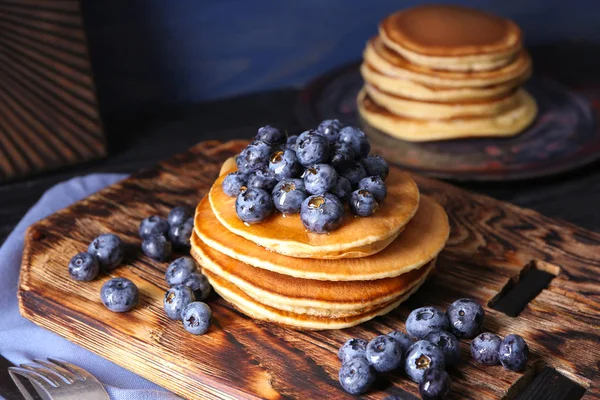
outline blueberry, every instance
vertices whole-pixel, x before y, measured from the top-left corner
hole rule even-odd
[[[273,149],[271,145],[261,140],[254,140],[237,156],[236,163],[239,171],[243,173],[248,173],[259,168],[268,166],[269,157],[273,151]]]
[[[402,351],[403,355],[408,349],[414,343],[410,336],[400,331],[393,331],[387,334],[394,339],[398,342],[399,342],[402,347]]]
[[[211,286],[206,277],[202,274],[198,272],[193,272],[189,274],[183,282],[183,286],[184,285],[190,288],[193,292],[197,300],[205,300],[210,295],[211,291]]]
[[[329,156],[329,141],[324,137],[317,134],[313,131],[308,131],[303,133],[298,137],[296,147],[296,153],[299,163],[305,167],[308,167],[319,163],[323,163],[327,161]]]
[[[408,350],[406,354],[405,367],[405,371],[413,381],[420,383],[426,370],[430,368],[434,368],[445,369],[445,361],[443,352],[435,345],[425,340],[419,340],[412,345]]]
[[[363,189],[369,191],[375,198],[378,202],[382,202],[385,198],[387,194],[387,190],[386,185],[381,177],[377,175],[371,176],[361,179],[358,184],[358,190]]]
[[[207,332],[210,326],[212,315],[210,307],[206,304],[199,301],[195,301],[186,305],[181,312],[181,317],[184,328],[189,332],[196,335],[201,335]]]
[[[374,371],[368,362],[363,358],[354,358],[343,364],[339,372],[339,382],[343,389],[347,392],[354,395],[366,393],[374,382],[376,377]]]
[[[132,309],[137,304],[139,297],[139,292],[137,287],[131,280],[124,278],[113,278],[104,283],[101,289],[100,295],[102,303],[111,311],[116,312],[126,312]]]
[[[460,344],[457,338],[452,334],[446,331],[437,331],[435,332],[430,332],[423,338],[426,340],[434,344],[440,348],[444,354],[445,360],[447,365],[453,365],[457,363],[459,359],[460,355]]]
[[[146,256],[158,261],[163,261],[167,260],[170,255],[172,251],[172,247],[171,243],[165,237],[161,235],[155,235],[145,239],[142,243],[142,250]]]
[[[169,238],[175,247],[180,248],[190,247],[190,240],[194,227],[194,218],[190,217],[181,224],[176,226],[172,226],[169,231]]]
[[[68,265],[68,271],[72,279],[79,281],[91,281],[97,276],[99,272],[100,266],[96,257],[95,256],[85,252],[81,252],[72,257]]]
[[[197,265],[195,261],[190,257],[180,257],[170,263],[166,271],[165,279],[170,288],[171,286],[182,284],[189,275],[197,270]]]
[[[298,135],[293,135],[288,137],[285,145],[284,148],[287,149],[293,150],[295,153],[296,149],[296,145],[298,137]]]
[[[513,371],[520,371],[524,369],[527,363],[529,350],[527,344],[521,336],[514,334],[510,334],[505,337],[500,346],[499,351],[499,360],[504,367]]]
[[[275,208],[283,214],[294,214],[300,212],[302,202],[308,197],[308,195],[305,189],[303,179],[296,179],[288,178],[280,181],[273,190],[272,195]]]
[[[143,239],[147,238],[154,235],[162,235],[166,237],[169,229],[169,224],[167,220],[158,216],[154,215],[146,218],[140,223],[139,228],[139,236]]]
[[[487,332],[483,332],[471,341],[470,348],[473,359],[477,362],[484,365],[494,365],[499,363],[499,352],[502,341],[498,335]]]
[[[117,235],[111,234],[102,234],[93,240],[88,247],[88,252],[96,257],[101,268],[105,270],[110,270],[115,268],[122,262],[124,255],[124,244]]]
[[[253,188],[262,189],[269,192],[273,189],[278,182],[277,178],[273,172],[266,168],[260,168],[255,170],[248,175],[247,188]]]
[[[352,165],[355,161],[355,153],[351,145],[343,142],[334,142],[330,147],[330,164],[339,170],[342,170]]]
[[[186,220],[191,217],[190,211],[185,207],[178,206],[173,208],[168,215],[167,219],[168,223],[171,227],[176,226],[182,224]]]
[[[365,134],[359,128],[348,126],[341,129],[339,133],[339,141],[347,143],[351,145],[355,152],[357,158],[362,158],[367,156],[370,151],[370,144]]]
[[[277,128],[268,125],[258,129],[256,137],[257,140],[261,140],[272,145],[276,145],[279,144],[284,143],[286,138],[284,134],[280,132]]]
[[[339,137],[339,132],[342,128],[342,124],[336,118],[331,120],[325,120],[320,123],[317,129],[317,133],[323,136],[328,139],[331,144],[337,141]]]
[[[343,202],[347,201],[349,199],[352,192],[352,187],[350,183],[346,178],[342,177],[338,177],[337,181],[333,188],[332,187],[331,192],[335,195]]]
[[[357,187],[359,181],[367,176],[366,172],[361,164],[357,162],[352,162],[340,171],[339,170],[340,175],[344,177],[349,180],[353,188]]]
[[[393,338],[387,335],[380,335],[369,342],[366,351],[366,358],[373,367],[373,368],[379,372],[388,372],[397,368],[402,364],[404,351],[402,345]]]
[[[272,212],[273,205],[271,197],[265,190],[256,188],[249,188],[238,195],[235,206],[236,206],[236,212],[238,216],[243,222],[251,224],[260,222],[266,219]]]
[[[163,303],[165,312],[170,319],[181,320],[181,313],[184,307],[195,300],[194,294],[190,288],[182,284],[180,285],[176,285],[170,288],[165,294]]]
[[[269,163],[269,169],[278,180],[289,178],[293,178],[299,175],[301,167],[297,160],[296,153],[292,150],[287,149],[275,152],[271,157]]]
[[[227,195],[231,197],[237,197],[241,191],[245,190],[247,186],[248,174],[243,173],[239,171],[234,171],[236,172],[229,173],[222,182],[222,186],[223,192]]]
[[[305,190],[311,194],[323,194],[332,190],[337,182],[338,174],[332,166],[325,164],[317,164],[306,169],[303,175]]]
[[[376,175],[381,177],[384,181],[386,179],[389,173],[389,165],[381,156],[377,155],[370,155],[361,160],[361,163],[365,170],[368,176],[372,176]]]
[[[412,400],[415,398],[411,396],[409,397],[402,396],[396,395],[392,395],[384,398],[383,400]]]
[[[424,372],[423,378],[419,385],[420,395],[423,400],[446,400],[451,390],[451,380],[447,372],[442,369],[436,368],[430,368]]]
[[[325,233],[333,231],[341,225],[344,213],[344,207],[337,197],[329,193],[322,195],[314,195],[309,197],[304,200],[301,206],[300,217],[303,224],[308,230],[318,233]]]
[[[434,332],[443,330],[447,331],[449,327],[448,319],[444,313],[434,307],[422,307],[412,311],[409,315],[406,321],[406,329],[408,334],[415,339],[422,339],[430,332]]]
[[[446,312],[450,325],[451,332],[457,337],[471,339],[475,337],[480,331],[485,319],[485,312],[481,305],[471,299],[463,298],[456,301],[449,306]]]
[[[362,189],[361,190],[357,190],[351,193],[349,201],[350,210],[354,215],[366,217],[371,215],[375,213],[378,209],[379,205],[373,194],[366,190]]]
[[[368,343],[366,340],[357,338],[352,338],[347,340],[338,351],[338,358],[344,363],[345,363],[356,357],[365,357],[365,354]]]

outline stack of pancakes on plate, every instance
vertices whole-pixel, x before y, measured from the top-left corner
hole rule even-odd
[[[409,141],[425,141],[487,136],[512,136],[522,131],[536,118],[537,106],[532,96],[520,86],[531,76],[531,60],[526,50],[522,48],[522,35],[518,26],[512,21],[472,9],[447,5],[426,5],[396,12],[383,20],[379,27],[379,35],[368,41],[360,71],[366,83],[357,100],[359,112],[368,124],[392,136]]]
[[[447,216],[443,208],[431,199],[421,196],[415,183],[408,174],[392,168],[387,179],[388,195],[376,213],[369,217],[354,217],[348,212],[341,227],[327,234],[313,233],[305,229],[298,215],[273,214],[268,220],[252,225],[243,223],[236,214],[234,197],[227,196],[222,189],[222,182],[226,175],[235,170],[235,162],[230,159],[224,165],[209,194],[197,205],[191,254],[199,263],[216,292],[240,311],[255,319],[264,320],[299,329],[315,330],[347,328],[391,311],[418,289],[432,272],[437,255],[444,247],[449,234],[449,226]]]

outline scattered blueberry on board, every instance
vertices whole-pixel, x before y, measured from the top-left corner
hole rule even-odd
[[[379,335],[368,343],[365,356],[374,369],[379,372],[388,372],[397,368],[402,364],[404,351],[402,345],[392,337],[388,335]]]
[[[97,258],[93,255],[85,252],[81,252],[72,257],[68,265],[68,270],[70,275],[74,280],[81,281],[91,281],[98,275],[100,268]]]
[[[166,261],[171,254],[172,250],[172,246],[171,242],[166,239],[164,235],[154,235],[146,238],[142,243],[142,250],[146,256],[158,261]]]
[[[168,214],[167,221],[170,227],[174,227],[183,223],[191,217],[191,214],[187,208],[181,206],[177,206],[172,209]]]
[[[428,307],[423,307],[413,310],[409,315],[406,321],[406,329],[408,334],[415,339],[423,339],[429,332],[433,332],[443,330],[447,331],[449,327],[448,316],[436,308],[427,306]]]
[[[394,339],[398,342],[399,342],[402,347],[402,352],[403,354],[411,347],[414,342],[410,337],[410,336],[403,332],[396,330],[389,333],[388,336],[392,337]]]
[[[514,371],[520,371],[524,369],[527,363],[529,350],[528,346],[522,337],[516,334],[508,334],[503,340],[500,345],[499,352],[499,361],[505,368]]]
[[[366,393],[370,388],[376,379],[375,372],[365,358],[360,357],[356,357],[343,364],[339,372],[339,382],[343,389],[347,392],[354,395]]]
[[[430,342],[434,344],[440,348],[444,354],[446,365],[453,365],[457,363],[459,359],[460,355],[460,344],[457,338],[452,334],[448,332],[440,330],[441,331],[437,331],[429,332],[423,339]]]
[[[471,299],[460,299],[457,300],[449,306],[446,312],[449,322],[451,332],[458,338],[463,338],[472,339],[479,333],[483,325],[485,318],[485,312],[482,306],[473,300]]]
[[[449,395],[451,388],[451,380],[448,374],[445,370],[438,368],[431,368],[426,370],[419,385],[419,389],[422,400],[445,400]]]
[[[189,275],[197,270],[197,265],[195,261],[190,257],[180,257],[175,260],[168,265],[165,275],[165,279],[167,283],[170,287],[181,284],[186,280]]]
[[[181,249],[190,247],[190,239],[193,231],[194,223],[194,218],[189,216],[183,223],[176,225],[171,225],[169,232],[169,240],[171,240],[173,246]]]
[[[88,247],[88,252],[96,257],[100,265],[100,267],[106,271],[114,269],[122,262],[124,255],[124,244],[118,236],[113,234],[102,234],[93,240]]]
[[[206,277],[202,274],[198,272],[194,272],[189,274],[182,284],[186,286],[191,289],[194,295],[197,300],[203,300],[207,299],[211,292],[211,286]]]
[[[436,368],[445,369],[445,358],[443,352],[434,344],[425,340],[419,340],[412,345],[408,350],[406,354],[405,367],[405,371],[412,380],[418,383],[422,381],[425,371],[430,368]]]
[[[163,218],[156,215],[153,215],[142,220],[139,227],[139,236],[144,240],[152,236],[157,235],[162,235],[166,237],[168,233],[169,229],[169,222]]]
[[[483,332],[471,341],[470,348],[473,359],[477,362],[484,365],[495,365],[499,363],[499,351],[502,340],[498,335],[488,332]]]
[[[366,340],[358,338],[353,338],[346,341],[342,347],[338,351],[338,357],[342,363],[347,362],[353,358],[360,357],[365,357],[365,355],[368,343]]]
[[[212,315],[210,307],[205,303],[198,301],[193,301],[186,305],[181,312],[181,317],[184,328],[189,332],[195,335],[201,335],[207,332],[210,326]]]
[[[337,119],[322,121],[317,129],[286,137],[277,128],[266,126],[259,129],[253,141],[236,156],[237,171],[230,173],[223,179],[221,187],[225,194],[236,199],[235,209],[239,218],[248,225],[267,220],[273,209],[286,215],[300,212],[302,221],[309,231],[325,234],[339,227],[345,211],[344,206],[347,202],[355,216],[369,216],[377,212],[387,194],[387,188],[384,182],[389,173],[389,166],[379,155],[369,155],[370,145],[367,137],[360,129],[350,126],[344,127]],[[327,216],[318,220],[309,209],[303,216],[301,205],[309,195],[320,195],[326,205],[333,204],[329,209],[319,207],[317,212],[325,212]],[[270,202],[263,193],[252,192],[246,195],[252,189],[261,189],[271,196]],[[303,181],[302,189],[296,182],[297,178]],[[340,204],[342,213],[337,212]]]
[[[177,320],[181,320],[181,314],[184,307],[195,300],[194,294],[190,288],[182,284],[171,287],[165,294],[163,303],[165,312],[170,319]]]
[[[111,311],[120,313],[130,311],[137,304],[139,297],[139,292],[137,287],[131,280],[124,278],[113,278],[104,283],[101,289],[100,296],[102,303]]]

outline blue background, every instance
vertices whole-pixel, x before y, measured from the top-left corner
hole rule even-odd
[[[139,0],[117,1],[82,0],[85,21],[97,89],[103,112],[113,117],[152,112],[158,109],[172,108],[243,93],[304,84],[314,77],[332,68],[360,58],[365,41],[376,32],[377,22],[392,11],[424,2],[416,1],[380,0],[260,0],[236,1],[232,0],[196,1]],[[594,41],[600,38],[600,1],[515,0],[475,1],[464,0],[451,2],[484,9],[514,19],[524,30],[527,45],[545,44],[568,40],[583,40]]]

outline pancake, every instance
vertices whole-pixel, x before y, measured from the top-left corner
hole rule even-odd
[[[191,254],[202,267],[236,285],[248,295],[258,301],[271,307],[300,314],[306,314],[331,317],[340,317],[361,314],[374,309],[392,301],[404,293],[419,281],[435,266],[432,260],[424,266],[397,277],[366,281],[345,281],[338,282],[295,278],[251,266],[227,256],[211,248],[194,234],[191,239],[192,245]]]
[[[403,140],[416,142],[442,140],[472,137],[506,137],[513,136],[521,132],[534,121],[537,113],[537,105],[533,97],[525,91],[519,91],[520,95],[519,104],[513,109],[495,116],[481,117],[465,117],[442,120],[420,120],[399,116],[378,105],[362,90],[358,95],[357,104],[361,117],[370,125],[392,136]]]
[[[367,321],[381,315],[385,315],[396,308],[418,290],[425,281],[427,277],[425,277],[399,298],[388,304],[378,309],[372,310],[363,314],[347,317],[337,318],[321,317],[304,314],[297,314],[267,306],[255,300],[246,294],[235,285],[213,273],[209,270],[204,270],[205,275],[211,284],[214,290],[224,299],[241,312],[252,318],[279,324],[295,329],[304,330],[313,330],[342,329],[351,327]]]
[[[522,34],[518,26],[512,21],[474,9],[459,6],[445,5],[424,5],[399,11],[385,18],[379,26],[379,32],[386,45],[413,63],[436,69],[442,69],[463,71],[496,69],[510,62],[513,55],[521,48]]]
[[[487,116],[491,116],[499,114],[515,108],[523,98],[522,89],[510,93],[502,97],[494,99],[482,99],[452,103],[429,102],[417,101],[386,93],[379,88],[366,83],[365,88],[366,92],[372,100],[384,108],[395,114],[411,118],[428,120],[456,118],[458,117]]]
[[[400,79],[390,76],[384,74],[365,62],[360,67],[361,75],[365,81],[377,87],[381,88],[386,92],[410,99],[426,101],[444,102],[448,103],[457,102],[468,100],[487,99],[493,99],[501,97],[512,91],[527,79],[530,75],[525,75],[512,81],[491,86],[471,88],[467,87],[446,88],[431,86],[405,79]]]
[[[195,217],[195,234],[210,247],[230,257],[250,265],[280,274],[298,278],[335,281],[361,281],[395,277],[421,267],[436,257],[446,244],[450,229],[447,216],[443,207],[424,195],[421,200],[419,209],[401,234],[385,249],[369,257],[338,260],[306,259],[298,259],[271,252],[229,231],[218,222],[206,198],[201,201],[197,207]]]
[[[436,70],[410,63],[403,57],[386,47],[378,36],[368,41],[364,54],[364,60],[382,73],[398,79],[406,79],[424,84],[450,88],[483,87],[510,82],[531,75],[531,59],[525,50],[520,50],[509,64],[497,69],[488,71],[444,71]]]
[[[347,209],[343,223],[338,229],[326,234],[319,234],[308,231],[303,225],[298,214],[286,216],[276,212],[266,220],[260,223],[248,225],[241,221],[235,211],[235,198],[227,196],[223,191],[221,185],[226,175],[221,175],[214,183],[209,193],[209,199],[212,210],[220,223],[233,233],[277,253],[294,257],[328,259],[362,257],[377,253],[387,246],[416,213],[419,203],[419,189],[408,173],[403,172],[392,167],[386,182],[388,194],[374,215],[364,218],[352,216]]]

